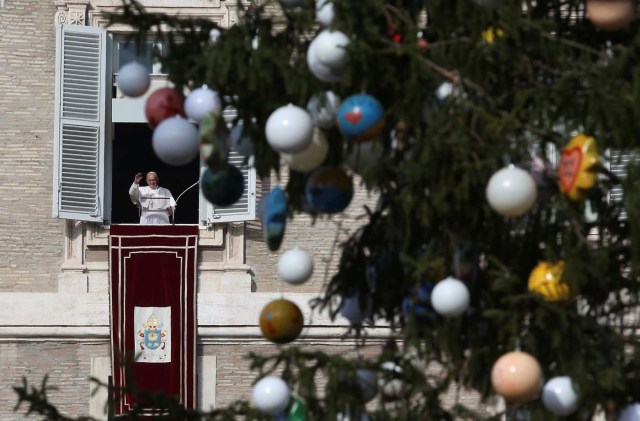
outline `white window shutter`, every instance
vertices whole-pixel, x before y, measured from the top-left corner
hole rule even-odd
[[[106,101],[110,86],[107,57],[108,49],[106,30],[101,28],[60,24],[57,28],[55,108],[54,126],[54,144],[53,217],[89,221],[102,221],[105,216],[105,173]]]
[[[215,206],[205,200],[201,192],[201,201],[206,202],[206,206],[207,224],[255,220],[256,198],[256,172],[253,166],[244,165],[245,157],[232,150],[229,154],[228,162],[240,169],[244,177],[245,187],[242,197],[237,202],[230,206],[226,207]],[[202,171],[207,168],[203,166]]]

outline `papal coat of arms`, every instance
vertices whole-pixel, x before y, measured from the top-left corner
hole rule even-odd
[[[135,307],[135,312],[134,317],[136,325],[140,327],[136,334],[136,350],[137,362],[148,362],[155,363],[170,362],[170,342],[169,338],[170,330],[170,307],[151,308],[147,307]]]

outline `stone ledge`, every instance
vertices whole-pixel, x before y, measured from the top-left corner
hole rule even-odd
[[[59,328],[96,329],[108,329],[110,324],[109,307],[109,295],[105,293],[0,293],[0,329],[33,329],[39,327],[47,329]],[[256,332],[260,313],[265,305],[272,300],[285,297],[298,305],[303,313],[307,326],[313,327],[338,328],[344,332],[348,326],[346,319],[339,317],[334,324],[326,314],[313,313],[308,302],[318,295],[314,293],[248,293],[198,293],[197,298],[197,319],[199,328],[205,333],[209,327],[217,329],[228,328],[233,330],[251,329]],[[240,336],[244,336],[249,332],[243,332]]]

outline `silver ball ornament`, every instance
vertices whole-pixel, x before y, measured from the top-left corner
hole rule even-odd
[[[327,0],[318,0],[316,3],[316,21],[323,26],[330,26],[334,19],[335,15],[333,3]]]
[[[199,123],[205,115],[213,112],[220,113],[221,111],[221,102],[217,92],[206,87],[202,87],[194,90],[187,96],[184,107],[186,115],[190,118]]]
[[[339,97],[331,91],[325,91],[320,98],[314,94],[308,102],[306,107],[311,116],[314,125],[321,128],[326,129],[333,128],[336,124],[336,120],[338,109],[340,108],[341,102]]]
[[[470,294],[468,289],[465,284],[461,281],[452,277],[449,277],[436,284],[431,293],[430,300],[435,311],[439,314],[445,317],[455,317],[464,314],[468,307],[470,302]]]
[[[194,125],[185,119],[179,116],[174,116],[161,121],[154,130],[152,138],[152,146],[154,151],[160,160],[169,165],[178,166],[184,165],[192,161],[197,156],[199,151],[198,132]]]
[[[578,395],[573,386],[571,378],[567,376],[559,376],[551,379],[543,386],[542,397],[543,404],[548,411],[558,416],[566,416],[572,414],[578,408]]]
[[[281,378],[277,376],[266,376],[259,380],[254,386],[252,394],[253,405],[262,412],[271,415],[276,415],[285,410],[291,401],[291,390],[285,381]]]
[[[312,121],[308,112],[300,107],[290,104],[279,108],[272,113],[267,120],[265,127],[265,135],[270,146],[277,152],[292,153],[299,152],[305,149],[312,141],[313,127]]]
[[[493,174],[488,183],[486,189],[486,197],[490,205],[494,210],[502,215],[510,217],[520,216],[527,212],[536,202],[537,194],[537,188],[534,178],[526,171],[514,166],[510,166],[502,169]]]
[[[310,144],[301,152],[291,154],[281,153],[281,157],[285,163],[289,165],[291,169],[301,172],[309,172],[319,167],[325,160],[328,154],[329,146],[325,135],[320,129],[314,128],[312,140]]]
[[[149,72],[145,66],[135,61],[124,65],[119,69],[117,77],[117,83],[121,92],[130,97],[138,97],[146,93],[149,88],[151,80]]]
[[[291,284],[298,285],[307,281],[313,273],[313,259],[308,253],[298,247],[295,247],[287,251],[280,257],[278,265],[278,272],[282,280]]]

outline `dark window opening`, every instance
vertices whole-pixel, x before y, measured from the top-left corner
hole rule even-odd
[[[154,171],[158,174],[160,187],[168,188],[178,202],[175,215],[175,224],[199,224],[199,190],[197,185],[184,193],[178,200],[178,196],[199,180],[199,157],[186,165],[177,167],[165,164],[157,158],[152,148],[152,138],[153,130],[145,123],[114,123],[112,179],[112,224],[139,223],[139,214],[138,209],[130,200],[128,192],[136,173],[141,172],[145,175],[150,171]],[[143,178],[141,186],[147,185]]]

